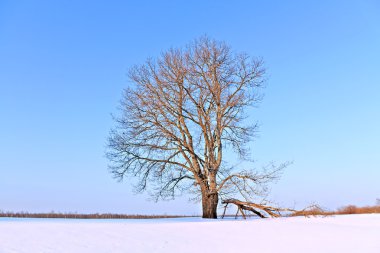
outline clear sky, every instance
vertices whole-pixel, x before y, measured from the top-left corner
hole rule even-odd
[[[259,137],[250,145],[258,167],[271,161],[294,161],[293,165],[286,169],[282,178],[273,188],[271,196],[274,201],[287,206],[301,206],[315,202],[327,208],[335,208],[346,204],[373,205],[380,193],[380,1],[126,1],[14,1],[0,0],[0,210],[37,212],[41,211],[194,214],[200,213],[199,205],[187,202],[186,197],[174,201],[157,203],[148,201],[148,195],[134,195],[128,181],[117,183],[107,171],[107,161],[104,154],[109,130],[114,125],[110,113],[116,113],[122,90],[128,85],[127,69],[134,64],[141,63],[149,56],[155,57],[168,48],[182,46],[193,39],[206,34],[213,38],[226,41],[235,50],[263,57],[269,74],[264,100],[259,108],[251,111],[251,115],[261,123]]]

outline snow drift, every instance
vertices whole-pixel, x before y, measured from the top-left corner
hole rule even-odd
[[[367,215],[344,215],[332,217],[314,217],[310,218],[298,217],[273,219],[227,220],[204,220],[196,218],[141,220],[88,220],[42,219],[22,219],[0,218],[0,253],[17,252],[31,253],[36,252],[79,252],[83,253],[88,252],[94,253],[99,252],[126,252],[130,253],[139,252],[176,252],[180,253],[193,252],[269,252],[316,253],[352,253],[357,252],[380,253],[380,214],[371,214]]]

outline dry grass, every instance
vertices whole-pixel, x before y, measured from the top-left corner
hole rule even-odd
[[[338,209],[338,211],[334,213],[339,214],[365,214],[376,213],[380,213],[380,205],[372,206],[358,207],[354,205],[349,205]]]
[[[23,218],[54,218],[77,219],[146,219],[169,218],[175,218],[190,217],[194,216],[174,215],[137,215],[115,214],[109,213],[101,214],[97,213],[93,214],[87,214],[65,213],[57,213],[53,212],[49,213],[39,213],[17,212],[0,212],[0,217]]]
[[[350,205],[342,207],[335,211],[329,211],[322,208],[316,205],[311,208],[296,212],[290,215],[291,216],[327,216],[332,215],[353,214],[363,214],[380,213],[380,205],[371,206],[359,207],[358,207],[354,205]]]

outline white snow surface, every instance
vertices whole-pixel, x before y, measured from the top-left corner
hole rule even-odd
[[[345,215],[329,217],[299,217],[272,219],[224,220],[204,220],[196,218],[138,220],[92,220],[0,218],[0,253],[20,252],[31,253],[56,252],[85,253],[110,252],[114,253],[121,252],[133,253],[138,252],[147,252],[151,253],[160,252],[170,253],[205,252],[254,252],[333,253],[380,253],[380,214],[365,214],[361,215]]]

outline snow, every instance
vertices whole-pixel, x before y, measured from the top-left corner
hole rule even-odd
[[[58,219],[34,219],[0,218],[0,253],[21,252],[29,253],[38,252],[68,252],[72,253],[123,252],[133,253],[138,252],[163,252],[167,253],[176,252],[182,253],[191,252],[261,252],[324,253],[335,252],[352,253],[357,252],[380,253],[380,214],[364,214],[362,215],[345,215],[330,217],[300,217],[273,219],[225,220],[203,220],[198,218],[165,219],[143,220],[80,220]]]

